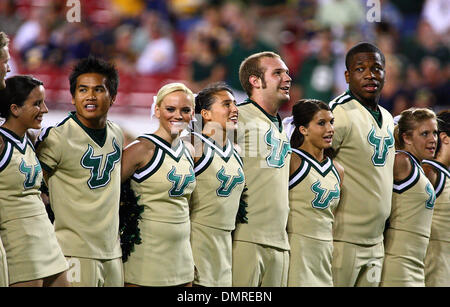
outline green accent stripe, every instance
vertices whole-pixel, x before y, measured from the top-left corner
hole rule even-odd
[[[289,190],[293,189],[296,186],[309,174],[311,166],[310,165],[307,161],[300,156],[302,158],[301,163],[297,170],[291,175],[289,177]],[[294,178],[297,176],[298,176],[300,172],[303,172],[299,178]]]
[[[131,177],[131,179],[139,183],[143,182],[144,181],[158,171],[165,159],[165,151],[160,148],[157,147],[153,155],[153,156],[147,164],[143,167],[135,171],[135,172]],[[143,173],[149,169],[150,167],[154,168],[142,177],[138,177],[138,175]]]
[[[41,161],[39,161],[42,167],[47,173],[51,173],[53,170],[51,167]]]
[[[144,134],[137,137],[145,138],[149,140],[154,143],[157,147],[162,149],[166,153],[170,155],[176,162],[179,162],[184,153],[183,152],[185,148],[185,147],[182,141],[180,139],[178,142],[175,146],[175,149],[172,149],[172,146],[165,140],[158,136],[154,134]]]
[[[269,120],[275,124],[278,124],[278,129],[280,133],[283,131],[283,127],[282,120],[278,112],[276,116],[273,116],[269,114],[258,104],[254,101],[249,98],[247,98],[244,102],[243,104],[239,104],[241,105],[250,104],[248,103],[252,104],[262,112]]]
[[[198,176],[206,170],[212,162],[214,158],[215,153],[213,149],[205,143],[204,151],[202,156],[200,160],[199,160],[194,164],[195,176]],[[210,156],[208,159],[208,155]]]
[[[69,114],[72,119],[86,132],[95,143],[101,147],[103,147],[106,141],[107,135],[107,131],[106,127],[101,129],[93,129],[89,128],[82,124],[80,120],[79,120],[76,115],[76,111],[75,113],[74,111]]]

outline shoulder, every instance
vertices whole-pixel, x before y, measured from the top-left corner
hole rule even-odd
[[[341,164],[334,160],[332,161],[336,169],[337,170],[341,180],[342,181],[344,177],[344,168]]]
[[[303,160],[301,156],[294,151],[296,150],[293,150],[293,154],[291,154],[290,165],[290,173],[291,175],[297,171],[297,170],[301,165]]]
[[[340,109],[349,102],[353,100],[353,98],[346,92],[342,94],[336,97],[336,98],[329,102],[329,105],[333,113],[336,108]]]
[[[427,177],[433,186],[436,187],[437,180],[439,175],[439,172],[436,168],[429,164],[424,164],[426,163],[422,164],[422,168],[426,177]]]
[[[394,180],[396,181],[400,181],[406,178],[411,172],[413,168],[413,166],[412,162],[407,154],[402,152],[398,152],[395,154],[394,167]]]
[[[141,164],[141,162],[147,162],[153,155],[155,151],[156,145],[152,141],[142,137],[138,137],[138,138],[127,146],[124,150],[124,157],[132,158],[136,160],[137,164]]]

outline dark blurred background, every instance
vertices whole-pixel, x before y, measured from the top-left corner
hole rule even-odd
[[[45,82],[48,107],[50,111],[71,109],[68,74],[74,62],[91,54],[113,61],[120,71],[120,85],[115,110],[123,114],[141,112],[143,108],[149,108],[158,89],[167,82],[184,81],[195,93],[209,82],[225,80],[236,92],[238,102],[242,101],[245,96],[239,83],[238,70],[240,62],[247,56],[255,52],[270,50],[279,53],[288,65],[293,82],[290,104],[281,109],[283,117],[289,115],[292,103],[301,98],[316,98],[328,101],[347,89],[344,78],[346,50],[359,41],[368,41],[376,44],[385,53],[387,78],[380,103],[394,115],[411,106],[430,107],[437,111],[450,107],[450,72],[449,57],[450,35],[450,0],[380,0],[381,22],[369,22],[367,16],[375,1],[357,0],[270,0],[259,1],[154,0],[81,0],[81,22],[68,22],[66,15],[71,8],[66,0],[0,0],[0,29],[11,37],[12,74],[23,73],[31,74]]]

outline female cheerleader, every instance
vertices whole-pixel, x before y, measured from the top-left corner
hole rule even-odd
[[[396,287],[411,286],[425,286],[424,273],[424,261],[431,230],[431,224],[435,199],[435,190],[422,169],[422,159],[433,159],[436,148],[437,138],[437,123],[435,113],[429,109],[421,108],[412,108],[402,112],[394,130],[395,144],[397,148],[394,165],[394,181],[391,212],[384,238],[385,256],[382,272],[380,286],[392,286]]]
[[[42,179],[42,170],[31,142],[26,135],[27,129],[40,129],[43,116],[48,110],[45,104],[45,94],[42,82],[29,76],[14,76],[6,80],[6,88],[0,92],[0,116],[7,119],[0,128],[0,186],[2,191],[0,195],[0,233],[6,253],[10,286],[28,286],[32,287],[53,286],[68,286],[66,275],[68,265],[55,236],[54,229],[49,219],[39,191]]]
[[[193,93],[183,83],[171,83],[164,86],[158,91],[156,100],[155,115],[159,120],[159,128],[152,134],[145,134],[140,136],[124,150],[122,162],[122,182],[131,177],[130,185],[138,200],[138,204],[144,207],[139,225],[142,242],[134,247],[135,249],[124,264],[125,283],[129,286],[176,286],[183,285],[190,286],[194,278],[194,265],[190,241],[189,199],[195,187],[195,178],[192,145],[189,150],[185,143],[180,139],[180,133],[187,127],[193,116],[195,106]]]
[[[294,153],[291,158],[290,170],[289,193],[290,212],[288,222],[288,235],[291,248],[288,286],[333,286],[331,265],[332,261],[333,241],[332,229],[334,220],[333,212],[340,200],[340,188],[342,183],[344,172],[343,168],[324,154],[324,150],[331,147],[334,130],[333,126],[334,118],[329,106],[322,101],[310,99],[303,99],[293,106],[293,121],[295,128],[291,138],[291,146]]]
[[[444,110],[437,115],[438,125],[438,143],[434,159],[422,161],[424,171],[435,189],[436,195],[436,200],[432,219],[430,239],[427,252],[425,259],[425,282],[426,286],[444,287],[450,287],[450,229],[448,225],[450,225],[450,110]]]
[[[197,184],[191,199],[191,242],[196,270],[194,284],[199,286],[218,287],[232,287],[232,241],[231,232],[235,227],[235,223],[245,179],[241,159],[234,145],[229,139],[237,129],[238,113],[233,94],[230,88],[224,83],[216,83],[207,87],[198,93],[195,103],[196,113],[201,115],[201,119],[196,123],[203,123],[202,128],[197,132],[192,132],[192,138],[196,153],[194,160]]]

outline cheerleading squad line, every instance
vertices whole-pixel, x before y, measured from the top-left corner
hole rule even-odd
[[[15,76],[1,81],[0,115],[6,119],[0,128],[0,184],[1,188],[0,227],[1,241],[0,284],[4,286],[263,286],[447,286],[450,280],[449,249],[449,171],[448,110],[436,115],[429,109],[406,109],[395,124],[391,115],[377,104],[384,81],[384,55],[375,45],[360,42],[347,52],[345,77],[350,89],[328,104],[314,99],[302,99],[294,105],[291,117],[283,124],[277,110],[288,101],[291,79],[284,61],[273,52],[256,53],[242,62],[238,76],[249,98],[237,106],[231,89],[224,83],[211,84],[195,95],[182,83],[168,83],[158,91],[154,108],[160,126],[154,133],[144,134],[124,148],[124,138],[120,127],[106,119],[117,93],[118,74],[114,66],[95,58],[82,59],[73,69],[69,79],[74,111],[54,127],[41,129],[42,117],[46,112],[44,83],[30,76]],[[41,179],[49,190],[51,220],[41,199]],[[195,114],[200,114],[194,127],[188,127]],[[27,129],[40,129],[36,138]],[[2,58],[8,53],[7,44],[2,47]]]

